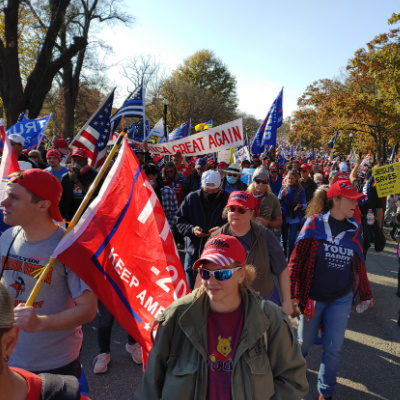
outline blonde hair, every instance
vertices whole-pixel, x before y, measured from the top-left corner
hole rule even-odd
[[[39,150],[31,150],[28,154],[29,157],[35,156],[39,157],[38,158],[41,162],[43,161],[42,158],[41,154]]]
[[[14,306],[14,302],[9,292],[3,283],[0,282],[0,329],[3,328],[8,329],[12,327],[14,322],[14,314],[13,310]]]
[[[307,218],[314,215],[323,213],[328,211],[333,206],[332,199],[327,199],[327,192],[328,188],[325,184],[316,189],[311,200],[307,206],[305,213]]]
[[[256,193],[256,183],[254,181],[248,186],[247,191],[248,192],[253,194]],[[271,193],[271,189],[269,184],[268,182],[267,187],[265,193],[265,195],[267,195]]]
[[[297,170],[289,170],[286,176],[286,178],[287,178],[292,175],[293,177],[294,175],[297,179],[297,184],[293,186],[295,186],[297,191],[300,191],[302,188],[302,186],[300,182],[300,176]],[[283,185],[285,188],[289,188],[290,185],[287,179],[284,179]]]

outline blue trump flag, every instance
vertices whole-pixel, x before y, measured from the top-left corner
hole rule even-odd
[[[276,146],[277,133],[277,129],[282,125],[283,117],[282,109],[283,91],[283,87],[274,101],[265,119],[259,128],[253,140],[252,145],[252,154],[259,154],[263,152],[266,145]]]
[[[334,146],[338,135],[339,134],[339,130],[337,130],[334,135],[331,139],[327,144],[328,147],[332,149],[333,149]]]
[[[174,131],[170,133],[168,139],[169,141],[181,139],[185,137],[189,136],[191,127],[191,120],[185,122],[177,128]]]
[[[44,132],[51,117],[51,114],[41,118],[37,119],[27,119],[23,113],[15,125],[11,126],[7,131],[7,136],[11,134],[19,134],[24,138],[25,142],[23,151],[31,150],[38,147],[44,136]]]

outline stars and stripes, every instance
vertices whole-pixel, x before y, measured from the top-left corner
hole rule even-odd
[[[145,113],[145,92],[144,87],[142,84],[135,93],[133,98],[126,100],[120,109],[112,116],[110,120],[114,130],[117,127],[123,115],[126,117],[137,117],[145,119],[144,117]]]
[[[86,149],[89,155],[89,164],[94,168],[100,168],[106,157],[106,147],[109,140],[111,130],[110,129],[110,117],[114,95],[114,89],[106,98],[89,120],[75,137],[71,144],[72,147],[78,147]]]
[[[203,128],[203,130],[211,129],[213,126],[212,120],[208,120],[210,121],[205,122]]]

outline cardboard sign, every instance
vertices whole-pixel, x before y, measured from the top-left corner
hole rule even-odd
[[[373,175],[377,191],[378,197],[383,197],[391,195],[400,193],[400,162],[396,163],[385,165],[381,167],[377,167],[372,170]]]

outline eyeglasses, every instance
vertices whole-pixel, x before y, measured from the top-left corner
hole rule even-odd
[[[243,208],[232,206],[228,206],[228,211],[232,213],[236,212],[236,210],[239,214],[244,215],[247,210]]]
[[[256,178],[255,180],[254,178],[255,183],[260,184],[266,184],[268,183],[267,180],[264,180]]]
[[[242,268],[243,267],[234,267],[236,268],[228,269],[223,269],[214,271],[206,270],[208,269],[199,268],[199,272],[202,279],[206,280],[210,279],[211,276],[214,276],[215,279],[219,281],[223,281],[227,280],[231,278],[234,272]]]

